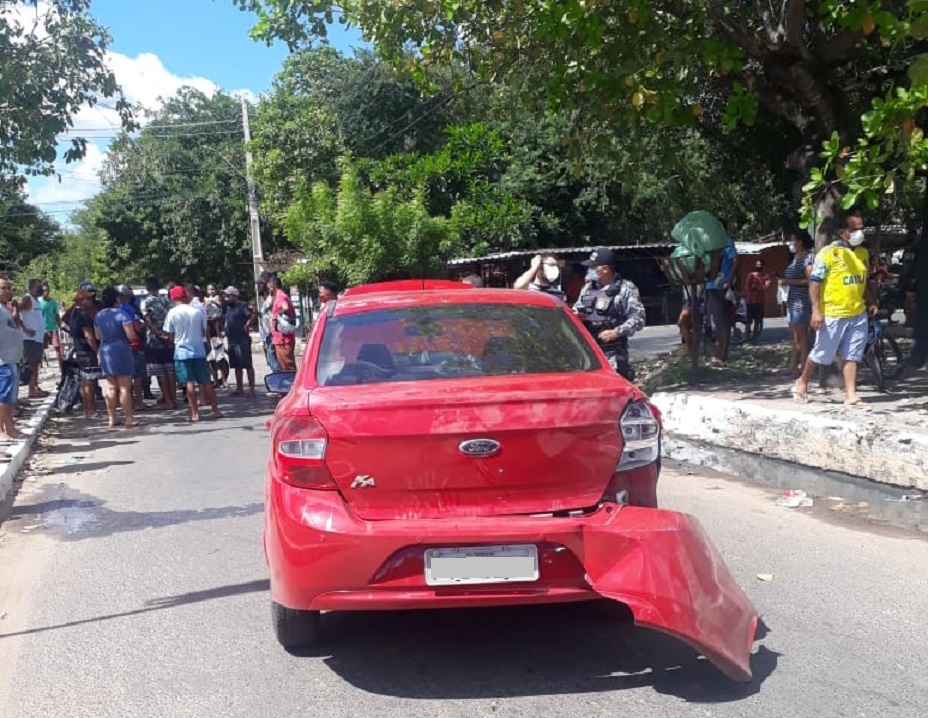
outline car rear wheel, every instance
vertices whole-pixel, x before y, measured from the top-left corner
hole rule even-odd
[[[286,649],[298,649],[312,646],[318,639],[320,616],[319,611],[306,611],[287,608],[276,603],[272,602],[272,619],[275,632],[279,643]]]

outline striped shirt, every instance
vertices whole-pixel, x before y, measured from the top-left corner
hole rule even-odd
[[[811,311],[811,300],[808,286],[795,286],[789,285],[786,305],[788,309]],[[794,258],[784,272],[784,278],[790,280],[806,279],[806,268],[813,265],[814,257],[813,252],[806,252],[803,256]]]

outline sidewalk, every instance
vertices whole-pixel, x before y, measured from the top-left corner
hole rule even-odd
[[[58,378],[57,361],[49,351],[49,362],[40,366],[40,388],[49,393],[48,397],[41,399],[28,399],[28,390],[26,386],[20,386],[20,396],[26,405],[25,410],[13,420],[21,436],[20,440],[1,448],[10,455],[11,459],[0,464],[0,505],[5,501],[18,473],[30,455],[36,440],[51,415]]]
[[[879,394],[861,381],[860,394],[865,403],[863,407],[844,407],[842,386],[837,385],[824,390],[815,385],[809,387],[810,404],[797,404],[791,397],[791,380],[771,377],[736,390],[730,386],[694,391],[685,389],[656,392],[652,398],[664,415],[665,430],[670,438],[754,454],[812,468],[836,472],[893,486],[928,491],[928,371],[923,371],[894,388],[894,394]]]

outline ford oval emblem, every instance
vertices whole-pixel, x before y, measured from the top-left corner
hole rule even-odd
[[[495,440],[489,439],[476,439],[462,442],[459,446],[459,451],[466,456],[482,458],[490,456],[498,452],[501,448],[501,444]]]

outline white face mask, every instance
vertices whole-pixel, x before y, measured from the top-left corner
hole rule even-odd
[[[856,247],[862,245],[865,239],[865,236],[863,230],[856,230],[849,235],[848,243],[853,247]]]
[[[543,269],[544,276],[546,281],[550,283],[553,283],[557,281],[560,275],[560,271],[558,267],[550,265],[545,265]]]

